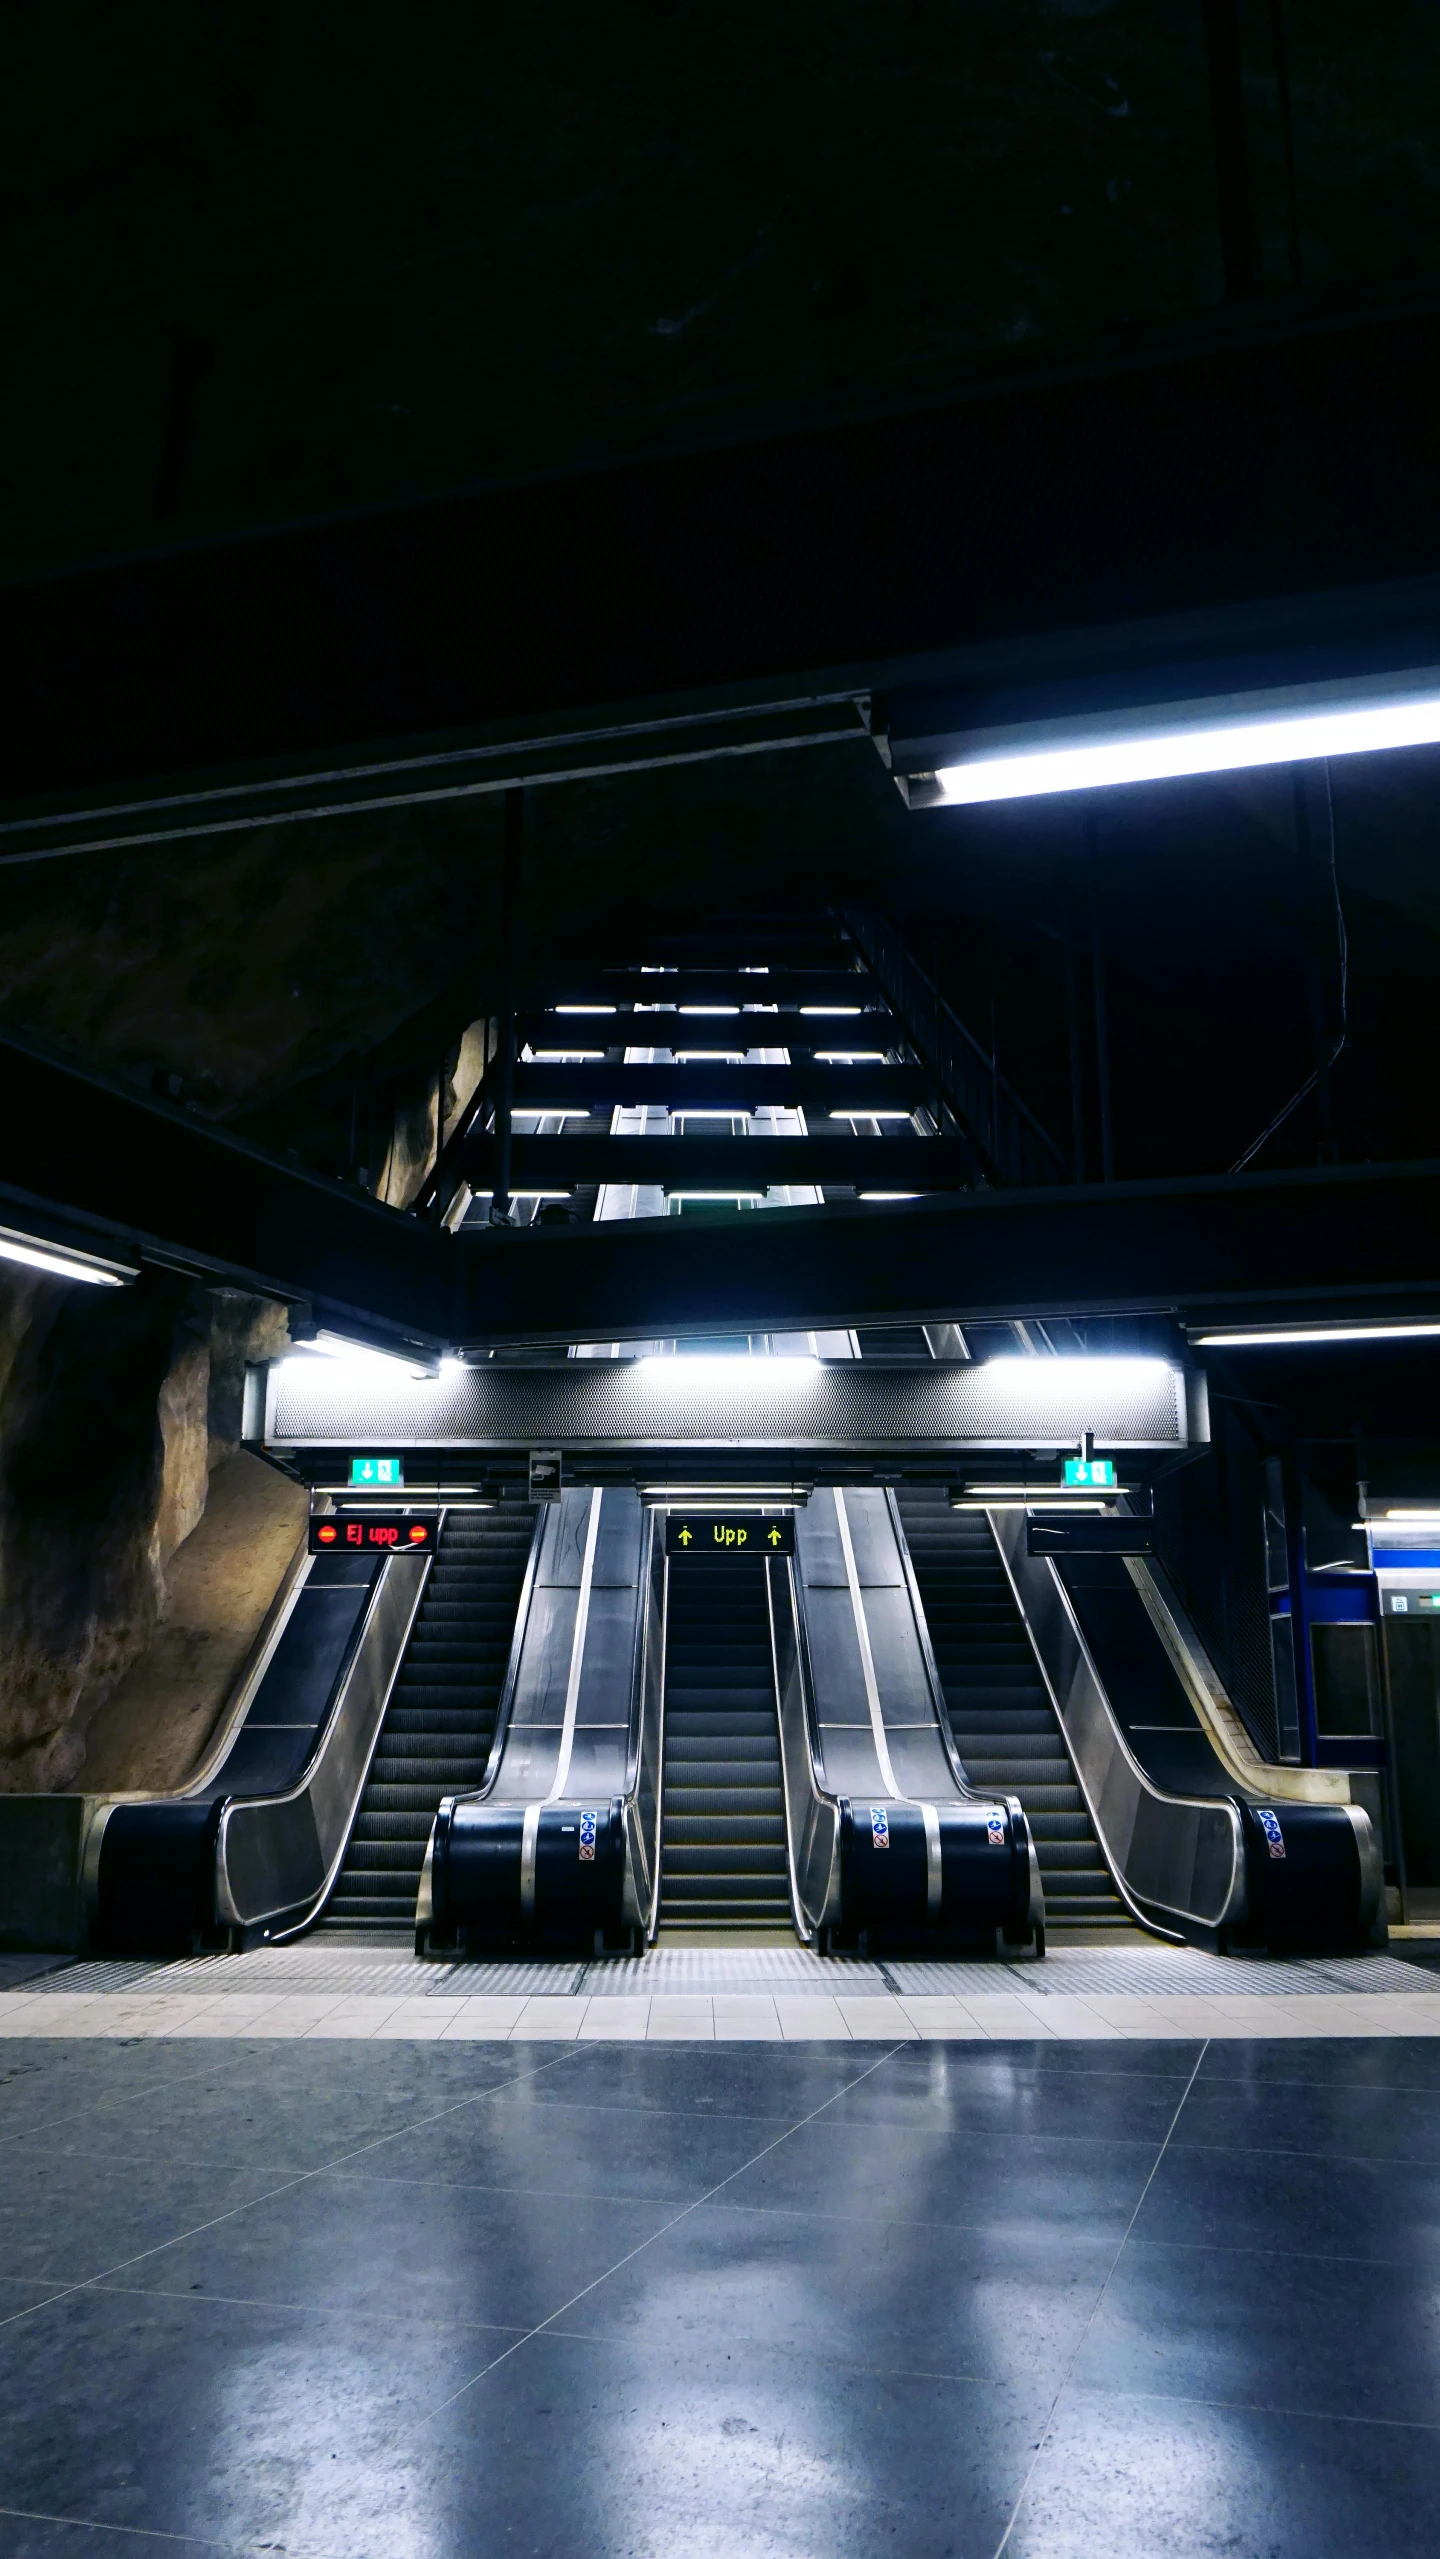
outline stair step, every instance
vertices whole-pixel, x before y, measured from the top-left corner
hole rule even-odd
[[[447,1514],[415,1624],[399,1671],[337,1883],[323,1917],[327,1927],[392,1929],[412,1923],[424,1855],[440,1799],[482,1783],[488,1764],[501,1691],[534,1532],[533,1519]]]
[[[1130,1917],[1111,1879],[987,1519],[951,1511],[943,1493],[904,1490],[897,1499],[956,1743],[968,1777],[977,1790],[1017,1795],[1030,1819],[1049,1917],[1053,1921],[1120,1924]]]
[[[786,1925],[791,1921],[785,1812],[763,1561],[753,1563],[695,1561],[671,1568],[668,1605],[661,1864],[661,1918],[719,1930],[747,1924]]]

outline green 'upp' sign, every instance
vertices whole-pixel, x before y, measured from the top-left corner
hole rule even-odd
[[[671,1559],[711,1555],[727,1558],[762,1556],[788,1556],[794,1553],[794,1523],[792,1514],[776,1515],[669,1512],[666,1519],[665,1552]]]

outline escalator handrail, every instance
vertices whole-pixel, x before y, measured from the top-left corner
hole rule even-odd
[[[886,1497],[892,1520],[933,1710],[943,1749],[958,1793],[968,1801],[989,1801],[993,1798],[978,1793],[971,1783],[955,1739],[943,1686],[933,1648],[917,1576],[894,1489],[886,1488]]]
[[[1112,1762],[1124,1769],[1132,1803],[1143,1800],[1228,1831],[1231,1850],[1230,1882],[1218,1911],[1198,1911],[1152,1894],[1138,1895],[1127,1877],[1092,1767],[1088,1766],[1068,1697],[1062,1698],[1055,1666],[1047,1659],[1042,1630],[1037,1628],[1011,1549],[1024,1538],[1026,1513],[984,1513],[1065,1744],[1074,1775],[1116,1890],[1135,1920],[1150,1932],[1183,1943],[1183,1932],[1165,1927],[1154,1912],[1214,1929],[1233,1927],[1244,1917],[1246,1894],[1244,1836],[1238,1807],[1230,1797],[1192,1797],[1169,1793],[1152,1780],[1133,1753],[1111,1703],[1068,1594],[1051,1558],[1034,1558],[1046,1594],[1053,1595],[1068,1641],[1073,1645],[1107,1738]],[[1015,1524],[1013,1534],[1004,1527],[1006,1520]]]
[[[645,1896],[636,1890],[636,1907],[644,1943],[652,1943],[658,1928],[660,1901],[660,1849],[663,1799],[665,1652],[668,1618],[668,1573],[656,1510],[647,1506],[643,1528],[638,1601],[632,1644],[630,1725],[623,1804],[632,1864],[637,1851],[648,1872]],[[651,1687],[655,1697],[656,1739],[655,1764],[656,1774],[653,1837],[647,1840],[640,1808]],[[657,1563],[660,1587],[658,1636],[653,1621]]]
[[[488,1796],[497,1783],[506,1745],[532,1605],[549,1505],[544,1503],[537,1505],[512,1636],[484,1773],[477,1787],[462,1790],[455,1800],[473,1801]]]
[[[274,1917],[285,1920],[272,1942],[298,1934],[314,1922],[333,1889],[347,1849],[390,1700],[434,1559],[428,1555],[386,1555],[368,1598],[335,1688],[333,1703],[301,1775],[288,1789],[267,1796],[231,1796],[222,1807],[216,1844],[215,1889],[217,1923],[242,1932]],[[297,1871],[307,1848],[319,1847],[324,1861],[321,1874],[295,1872],[296,1891],[282,1890],[253,1908],[237,1888],[232,1869],[232,1832],[239,1838],[258,1821],[283,1853],[292,1828],[298,1840]],[[322,1836],[323,1783],[342,1745],[352,1738],[360,1744],[351,1770],[343,1776],[345,1810],[330,1842]],[[290,1820],[299,1805],[310,1813],[310,1826]],[[364,1678],[375,1655],[373,1681]]]
[[[793,1557],[765,1559],[772,1667],[785,1804],[786,1854],[793,1916],[798,1935],[808,1944],[821,1927],[840,1917],[840,1821],[838,1800],[825,1783],[802,1582]],[[803,1822],[805,1839],[830,1824],[829,1856],[822,1854],[825,1882],[812,1910],[806,1898],[795,1846]],[[777,1576],[789,1602],[785,1622],[794,1648],[794,1670],[799,1702],[797,1765],[792,1775],[792,1756],[787,1739],[787,1705],[791,1680],[782,1674],[781,1620],[777,1612]]]

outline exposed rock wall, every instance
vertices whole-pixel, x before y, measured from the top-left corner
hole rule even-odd
[[[285,1313],[233,1292],[209,1291],[148,1268],[133,1289],[107,1291],[9,1270],[0,1279],[0,1791],[54,1790],[73,1784],[83,1765],[88,1722],[154,1638],[167,1606],[167,1567],[204,1514],[210,1467],[238,1445],[243,1363],[280,1345]]]

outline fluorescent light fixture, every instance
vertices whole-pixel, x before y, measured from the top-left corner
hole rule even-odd
[[[688,1049],[684,1051],[671,1052],[676,1063],[706,1062],[739,1065],[744,1062],[744,1052]]]
[[[1191,1336],[1192,1340],[1200,1347],[1263,1347],[1440,1337],[1440,1322],[1384,1322],[1304,1328],[1278,1327],[1266,1330],[1215,1331]]]
[[[459,1354],[450,1353],[442,1356],[439,1363],[439,1372],[441,1376],[453,1378],[466,1372],[467,1363]]]
[[[675,1008],[681,1015],[710,1017],[737,1016],[740,1011],[739,1004],[681,1004]]]
[[[914,1199],[924,1195],[917,1193],[907,1193],[892,1191],[860,1190],[857,1195],[860,1200],[874,1202],[896,1202]]]
[[[894,1121],[910,1120],[913,1116],[913,1111],[896,1108],[871,1109],[857,1104],[848,1110],[840,1109],[832,1110],[828,1116],[833,1120],[843,1120],[859,1118]]]
[[[358,1373],[399,1371],[411,1378],[430,1378],[434,1373],[417,1355],[388,1351],[327,1331],[321,1331],[312,1338],[294,1346],[301,1354],[317,1354],[350,1367]]]
[[[1440,1509],[1430,1508],[1393,1508],[1387,1508],[1383,1515],[1386,1521],[1425,1527],[1440,1526]]]
[[[1374,685],[1357,681],[1320,703],[1310,694],[1279,707],[1274,696],[1247,712],[1221,717],[1222,704],[1186,706],[1186,714],[1119,715],[1106,734],[1097,734],[1092,720],[1081,733],[1053,734],[1049,742],[984,747],[961,762],[939,768],[935,778],[947,802],[964,805],[1429,745],[1440,742],[1440,695],[1432,669],[1424,691],[1402,691],[1403,679],[1391,679],[1378,699]]]
[[[1008,1511],[1019,1510],[1031,1510],[1037,1506],[1033,1495],[1023,1499],[1008,1496],[998,1499],[987,1496],[968,1496],[950,1504],[952,1510],[961,1511],[999,1509]],[[1068,1512],[1095,1514],[1103,1512],[1104,1504],[1092,1501],[1067,1503],[1062,1506]],[[1051,1507],[1047,1496],[1044,1506]]]
[[[738,1372],[744,1370],[748,1383],[762,1382],[780,1384],[818,1375],[822,1363],[812,1355],[751,1354],[747,1351],[690,1354],[678,1349],[675,1353],[645,1354],[634,1364],[649,1375],[665,1375],[685,1384],[734,1383]]]
[[[886,1053],[882,1051],[857,1052],[853,1051],[815,1051],[815,1062],[845,1064],[885,1062]]]
[[[53,1276],[109,1287],[121,1287],[138,1278],[138,1266],[95,1256],[7,1229],[0,1229],[0,1259]]]
[[[571,1063],[598,1060],[603,1062],[606,1051],[594,1049],[569,1048],[565,1049],[532,1049],[527,1053],[537,1062]]]
[[[733,1204],[752,1204],[764,1199],[766,1195],[764,1191],[747,1191],[738,1193],[732,1190],[718,1190],[669,1187],[669,1195],[672,1199],[700,1203]]]
[[[1104,1354],[1048,1357],[1005,1353],[983,1363],[985,1374],[1003,1373],[1006,1387],[1021,1393],[1032,1392],[1039,1399],[1061,1392],[1081,1392],[1086,1389],[1142,1391],[1173,1379],[1177,1372],[1170,1362],[1158,1356]]]
[[[802,1005],[799,1009],[802,1016],[817,1018],[858,1018],[864,1009],[860,1006],[830,1005]]]
[[[613,1015],[618,1009],[616,1005],[609,1003],[575,1003],[571,1004],[558,1004],[551,1009],[558,1015],[573,1016],[588,1016]]]

